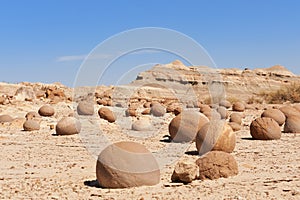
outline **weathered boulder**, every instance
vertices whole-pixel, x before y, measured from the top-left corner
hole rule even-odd
[[[286,120],[284,127],[284,132],[287,133],[300,133],[300,116],[298,115],[289,115]]]
[[[155,104],[151,107],[151,113],[153,116],[160,117],[164,116],[164,115],[166,112],[166,108],[160,104],[157,103]]]
[[[242,128],[243,127],[239,124],[235,122],[230,122],[228,123],[229,125],[233,130],[233,131],[237,132],[235,131],[240,131]]]
[[[132,130],[139,131],[148,131],[152,129],[153,127],[149,119],[140,119],[136,121],[132,124]]]
[[[37,121],[29,119],[30,120],[26,120],[23,125],[23,129],[26,131],[31,131],[38,130],[40,129],[40,125]]]
[[[242,124],[242,118],[243,118],[241,114],[239,113],[232,113],[230,116],[230,120],[228,121],[233,122],[234,122],[240,125]]]
[[[138,143],[125,141],[127,142],[120,142],[112,144],[107,147],[102,151],[98,157],[96,168],[96,175],[100,186],[107,188],[124,188],[155,185],[159,183],[160,179],[160,170],[158,164],[156,160],[152,154],[145,146]]]
[[[83,115],[90,116],[94,114],[94,106],[92,102],[84,101],[80,102],[79,102],[77,106],[77,112],[79,115]]]
[[[224,100],[220,102],[219,105],[224,107],[228,109],[233,105],[229,102],[230,101]]]
[[[280,126],[282,126],[285,122],[286,118],[284,114],[278,109],[269,109],[265,110],[262,114],[261,117],[266,117],[274,119],[279,125]]]
[[[295,108],[291,106],[287,105],[286,106],[280,107],[279,110],[287,117],[291,116],[292,115],[300,115],[300,112]]]
[[[221,178],[227,178],[231,176],[234,176],[238,174],[238,166],[236,161],[233,156],[228,153],[221,151],[211,151],[199,158],[196,162],[199,168],[199,179],[203,180],[208,179],[212,179],[210,180]]]
[[[56,134],[59,135],[71,135],[80,133],[81,127],[80,121],[73,117],[65,117],[58,121],[58,122],[56,126]]]
[[[53,107],[49,105],[45,105],[41,107],[38,111],[38,112],[40,116],[49,117],[54,115],[55,113],[55,111]]]
[[[103,107],[98,110],[98,115],[99,113],[100,118],[104,119],[111,123],[115,122],[116,121],[116,117],[112,111],[109,108]]]
[[[203,126],[198,132],[196,138],[196,147],[200,155],[202,155],[212,150],[213,151],[222,151],[230,153],[234,150],[236,143],[236,136],[232,129],[227,123],[225,120],[213,120]]]
[[[235,111],[240,112],[244,112],[245,110],[245,105],[241,102],[235,102],[232,107],[232,110]]]
[[[198,131],[202,128],[202,126],[209,122],[208,118],[206,117],[202,114],[196,111],[184,111],[178,115],[174,118],[172,120],[169,125],[169,130],[170,136],[173,142],[190,142],[194,140]]]
[[[275,120],[271,118],[264,117],[262,118],[258,118],[251,123],[250,128],[250,132],[251,136],[255,139],[262,140],[267,140],[280,139],[281,137],[281,129],[279,125]]]
[[[171,178],[171,179],[173,182],[177,182],[190,183],[197,178],[199,173],[199,169],[195,162],[191,162],[179,161],[176,165],[172,175]]]

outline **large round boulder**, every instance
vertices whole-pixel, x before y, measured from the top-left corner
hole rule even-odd
[[[198,132],[196,138],[196,147],[200,155],[202,155],[212,150],[213,151],[222,151],[230,153],[234,150],[236,143],[236,136],[234,132],[230,126],[229,126],[225,120],[213,120],[203,126]]]
[[[26,120],[23,125],[23,129],[26,131],[31,131],[38,130],[40,129],[40,125],[36,120],[28,119],[30,120]]]
[[[232,113],[230,116],[230,120],[228,121],[236,123],[240,125],[242,124],[242,118],[243,118],[241,114],[239,113]]]
[[[222,106],[220,106],[217,110],[217,111],[220,115],[222,120],[223,119],[227,119],[228,117],[228,112],[226,108]]]
[[[0,115],[0,123],[10,122],[14,120],[13,119],[10,115]]]
[[[71,135],[80,133],[81,127],[80,121],[73,117],[65,117],[58,121],[58,122],[56,126],[56,134],[59,135]]]
[[[242,129],[242,125],[239,124],[235,122],[230,122],[228,123],[231,128],[232,128],[234,132],[239,131]]]
[[[94,104],[92,102],[82,101],[83,102],[79,102],[77,106],[77,112],[79,115],[83,115],[90,116],[94,114]]]
[[[228,109],[233,105],[229,102],[230,101],[224,100],[220,102],[219,105],[224,107]]]
[[[253,138],[259,140],[267,140],[280,139],[281,137],[281,129],[279,125],[275,120],[271,118],[264,117],[262,118],[258,118],[251,123],[250,128],[250,133]]]
[[[98,115],[99,113],[100,118],[104,119],[111,123],[115,122],[116,121],[116,117],[112,111],[109,108],[103,107],[98,110]]]
[[[228,153],[220,151],[211,151],[199,158],[196,162],[199,168],[199,179],[203,180],[208,179],[212,179],[210,180],[221,178],[227,178],[231,176],[234,176],[238,174],[238,166],[236,161],[232,155]]]
[[[240,112],[244,112],[245,110],[245,105],[241,102],[235,102],[232,107],[232,110],[235,111]]]
[[[105,148],[100,154],[97,161],[96,168],[96,175],[100,186],[107,188],[125,188],[143,186],[149,186],[158,184],[160,180],[160,171],[159,166],[156,160],[152,154],[144,145],[133,142],[126,141],[112,144]]]
[[[41,107],[38,111],[38,112],[40,116],[49,117],[54,115],[55,113],[55,111],[53,107],[49,105],[45,105]]]
[[[261,117],[266,117],[274,119],[279,125],[280,126],[282,126],[285,122],[286,118],[284,114],[278,109],[269,109],[265,110],[262,114]]]
[[[287,133],[300,133],[300,116],[298,115],[291,115],[287,117],[284,127],[284,132]]]
[[[153,127],[149,119],[140,119],[136,121],[132,124],[132,130],[139,131],[148,131],[153,129]]]
[[[295,108],[291,106],[287,105],[286,106],[280,107],[279,110],[283,113],[284,113],[285,116],[288,117],[292,115],[300,115],[300,112]]]
[[[31,111],[29,112],[25,115],[26,120],[38,118],[40,118],[40,116],[37,112]]]
[[[164,115],[166,112],[166,108],[160,104],[157,103],[155,104],[151,107],[151,113],[153,116],[160,117],[164,116]]]
[[[173,142],[190,142],[194,140],[198,131],[207,123],[209,122],[208,118],[202,114],[196,111],[184,111],[178,115],[174,118],[172,120],[169,125],[169,129],[170,137]]]

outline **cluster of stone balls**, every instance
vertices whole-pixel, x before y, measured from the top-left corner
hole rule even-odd
[[[226,177],[238,174],[238,167],[236,161],[230,153],[234,150],[236,142],[236,136],[234,132],[242,129],[243,113],[246,108],[244,104],[240,102],[232,104],[227,101],[223,101],[218,105],[199,105],[200,110],[183,109],[177,106],[173,105],[166,108],[162,105],[158,103],[152,103],[146,102],[150,105],[143,105],[148,111],[141,114],[150,114],[156,117],[160,117],[164,116],[166,112],[172,112],[176,115],[169,124],[169,129],[170,141],[176,143],[195,143],[198,153],[201,157],[194,162],[178,162],[175,167],[171,180],[188,183],[196,179],[215,179],[221,177]],[[98,157],[96,168],[96,175],[100,186],[110,188],[123,188],[158,184],[160,180],[160,167],[150,151],[143,145],[138,143],[127,141],[123,141],[111,145],[102,151]],[[296,105],[294,106],[286,106],[264,110],[260,117],[254,120],[250,126],[250,134],[255,139],[264,140],[281,139],[281,126],[284,126],[283,131],[287,133],[296,133],[300,132],[300,106]],[[32,131],[39,130],[42,117],[49,117],[55,114],[54,108],[49,105],[44,105],[36,112],[30,112],[25,115],[26,120],[23,124],[24,131]],[[55,129],[57,135],[67,135],[78,134],[81,129],[81,125],[78,119],[72,113],[57,122]],[[95,113],[93,103],[82,101],[77,106],[77,114],[89,116]],[[99,117],[111,123],[116,122],[116,117],[112,110],[103,105],[98,111]],[[145,124],[142,120],[138,120],[131,125],[133,130],[141,131],[146,130],[151,125],[149,121]],[[8,122],[13,120],[9,115],[0,115],[0,122]],[[136,116],[136,110],[126,109],[126,116]],[[228,108],[232,108],[233,113],[229,115]]]

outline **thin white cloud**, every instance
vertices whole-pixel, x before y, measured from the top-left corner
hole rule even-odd
[[[107,59],[112,57],[112,55],[106,54],[94,54],[96,55],[91,55],[88,57],[88,55],[76,55],[62,56],[57,58],[56,61],[59,62],[77,61],[84,60],[86,58],[96,60],[97,59]]]

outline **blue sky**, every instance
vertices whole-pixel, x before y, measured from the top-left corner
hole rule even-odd
[[[130,29],[145,27],[161,27],[176,30],[194,39],[206,49],[218,67],[239,67],[244,68],[269,67],[276,64],[280,64],[285,66],[296,74],[300,74],[300,1],[294,0],[231,0],[225,1],[221,0],[159,1],[155,0],[149,1],[134,0],[130,1],[56,0],[35,1],[31,0],[22,1],[10,0],[0,0],[0,81],[13,82],[29,81],[34,82],[61,82],[67,85],[72,86],[79,68],[85,56],[100,43],[111,36]],[[154,56],[152,63],[172,61],[172,56],[162,56],[158,58]],[[115,70],[128,67],[119,62]],[[109,80],[103,82],[109,84]]]

